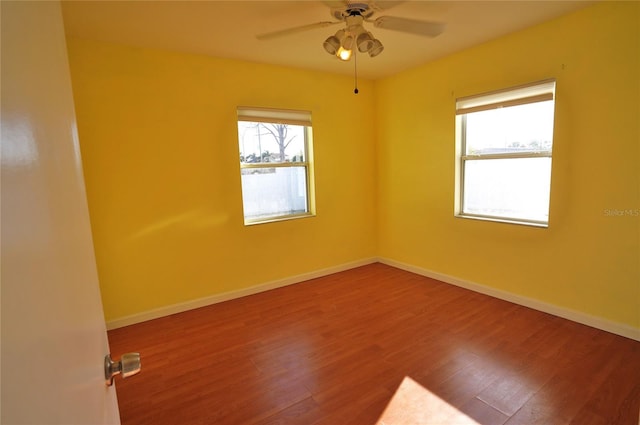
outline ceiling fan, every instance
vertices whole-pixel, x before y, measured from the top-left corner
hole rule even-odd
[[[345,0],[343,1],[324,1],[323,3],[330,7],[330,13],[334,20],[313,23],[262,34],[255,36],[260,40],[267,40],[290,35],[318,28],[344,23],[346,26],[324,40],[323,47],[328,53],[336,56],[340,59],[345,61],[351,58],[354,46],[362,53],[368,53],[371,58],[380,54],[384,49],[383,44],[364,28],[364,23],[371,23],[376,28],[392,30],[428,37],[435,37],[443,32],[445,28],[445,24],[437,22],[425,21],[392,16],[380,16],[374,19],[373,15],[405,1],[385,1],[365,0],[357,2]]]

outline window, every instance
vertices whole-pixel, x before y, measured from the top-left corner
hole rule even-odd
[[[245,224],[254,224],[278,220],[310,216],[314,214],[314,206],[312,186],[312,138],[311,113],[304,111],[278,110],[240,107],[237,111],[238,117],[238,136],[244,219]]]
[[[547,80],[542,82],[510,89],[456,100],[457,177],[456,216],[543,226],[548,226],[553,137],[555,80]]]

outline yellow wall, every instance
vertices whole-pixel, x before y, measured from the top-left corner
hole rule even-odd
[[[375,256],[375,152],[374,131],[369,121],[345,119],[345,111],[373,116],[373,83],[361,80],[359,96],[353,95],[352,78],[200,56],[122,46],[70,38],[68,45],[79,133],[98,268],[107,321],[163,307]],[[237,138],[236,107],[241,105],[310,110],[313,118],[317,217],[245,227],[243,221]]]
[[[608,2],[592,6],[562,18],[495,40],[376,83],[376,114],[378,118],[379,188],[378,228],[380,256],[624,324],[640,328],[640,216],[640,108],[640,21],[639,2]],[[549,229],[454,218],[454,120],[455,98],[548,78],[557,77],[557,93]],[[607,216],[607,210],[632,210],[620,216]]]
[[[91,217],[106,318],[112,320],[185,301],[239,289],[376,255],[638,328],[640,324],[640,216],[607,216],[606,210],[640,210],[640,65],[639,3],[606,2],[376,82],[361,82],[359,96],[352,94],[352,78],[300,70],[70,39],[69,54]],[[556,120],[549,229],[454,218],[454,98],[549,78],[557,78]],[[316,164],[317,218],[243,227],[234,108],[239,105],[312,110]],[[344,110],[373,119],[345,121]]]

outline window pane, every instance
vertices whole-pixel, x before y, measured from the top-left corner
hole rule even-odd
[[[466,121],[465,154],[471,155],[529,152],[551,151],[552,146],[553,128],[554,101],[539,102],[465,114]]]
[[[306,154],[305,149],[305,127],[296,125],[256,122],[238,121],[239,146],[241,163],[297,162],[304,162]]]
[[[535,158],[469,160],[465,161],[463,213],[548,222],[551,169],[551,157]]]
[[[246,219],[253,219],[294,214],[300,214],[308,212],[306,172],[305,167],[294,167],[260,168],[246,168],[241,170],[244,215]]]

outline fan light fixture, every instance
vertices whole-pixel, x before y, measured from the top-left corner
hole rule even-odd
[[[328,53],[333,55],[337,55],[338,50],[341,48],[340,42],[336,36],[329,36],[325,41],[323,45],[324,48]]]
[[[352,53],[352,50],[348,49],[346,49],[341,46],[336,54],[336,56],[340,59],[344,61],[348,61],[351,57]]]
[[[374,57],[380,54],[385,48],[380,41],[374,38],[372,34],[364,29],[362,25],[363,19],[361,15],[351,15],[346,18],[348,28],[337,31],[335,35],[330,36],[324,41],[323,46],[328,53],[335,56],[344,61],[348,61],[352,55],[354,44],[357,46],[359,52],[364,53],[368,53],[370,57]]]

